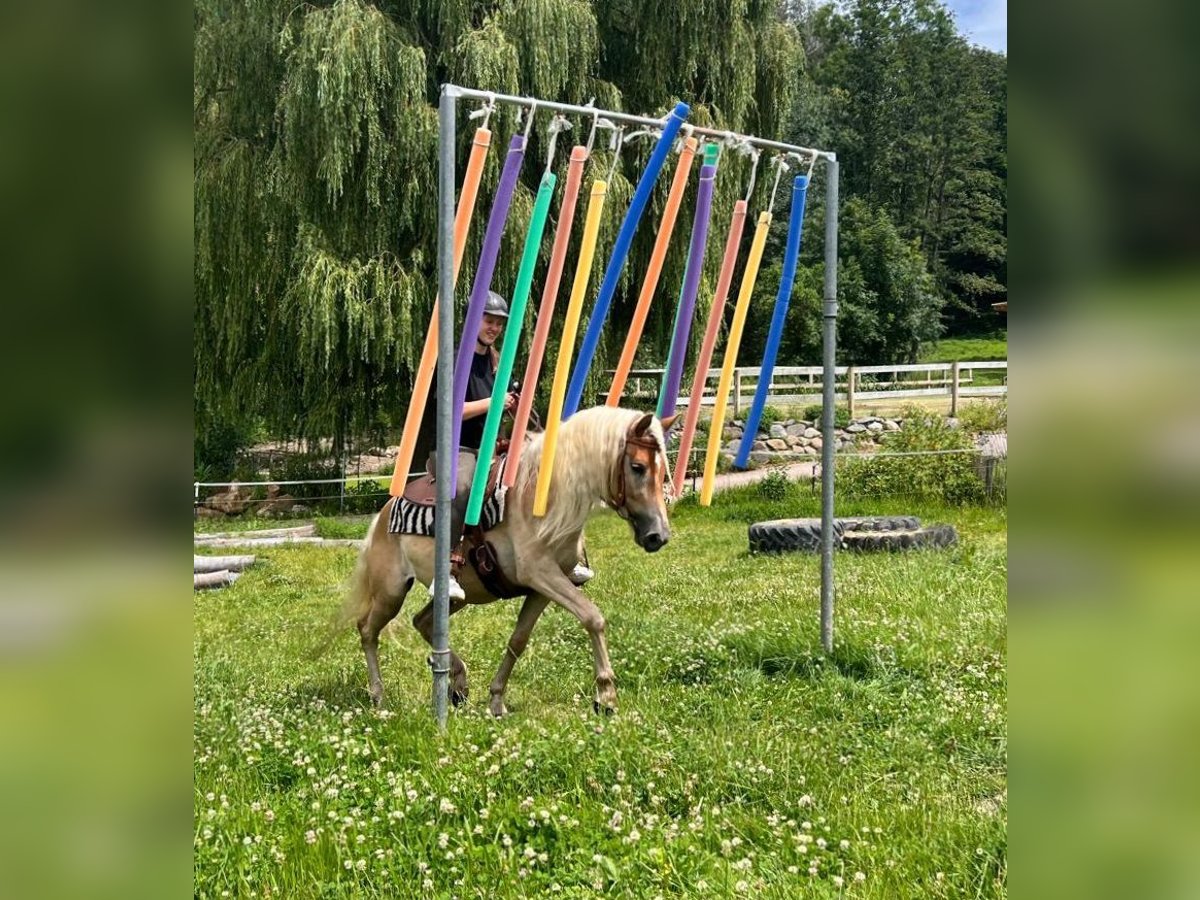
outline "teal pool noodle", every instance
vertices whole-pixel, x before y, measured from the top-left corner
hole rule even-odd
[[[556,180],[555,174],[546,173],[542,179],[535,202],[512,299],[493,391],[472,483],[465,520],[466,524],[474,526],[479,523],[488,477],[503,411],[503,404],[511,379],[516,354],[519,344],[534,272]]]

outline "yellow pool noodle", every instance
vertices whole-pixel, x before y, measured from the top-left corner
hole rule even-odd
[[[602,211],[605,203],[607,183],[597,179],[592,185],[581,244],[557,359],[547,418],[533,511],[535,516],[542,517],[546,512],[558,433],[570,371],[570,366],[580,318],[592,267]]]
[[[740,288],[734,316],[726,348],[710,429],[701,494],[700,504],[706,507],[711,504],[717,463],[721,447],[723,424],[740,342],[749,308],[751,295],[755,285],[771,220],[771,213],[765,211],[760,214]]]

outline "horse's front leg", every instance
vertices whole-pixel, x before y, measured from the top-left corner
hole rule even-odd
[[[451,650],[449,657],[449,676],[448,693],[451,703],[456,707],[465,702],[469,695],[468,676],[466,666],[458,656]],[[433,648],[433,618],[434,602],[432,598],[427,604],[413,619],[413,625],[429,645]],[[464,607],[467,602],[459,600],[451,600],[449,606],[449,614],[452,615]]]
[[[606,623],[603,615],[595,604],[559,570],[549,568],[532,579],[537,589],[577,618],[588,632],[593,647],[595,686],[594,708],[598,712],[602,710],[607,714],[614,713],[616,706],[615,676],[608,655],[605,636]]]
[[[504,698],[508,679],[515,664],[524,651],[536,622],[550,601],[547,597],[536,593],[526,596],[520,611],[514,631],[507,645],[499,667],[490,687],[490,711],[494,717],[501,717],[507,714]]]

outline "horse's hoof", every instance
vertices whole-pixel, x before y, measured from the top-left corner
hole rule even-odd
[[[489,706],[489,710],[492,716],[498,719],[506,716],[509,714],[507,709],[503,702],[496,703],[494,702]]]
[[[467,702],[469,695],[469,691],[466,687],[459,690],[452,689],[449,691],[451,704],[456,708]]]
[[[615,714],[616,711],[614,707],[606,705],[602,706],[598,700],[593,700],[593,712],[598,715],[602,712],[606,717],[610,717]]]

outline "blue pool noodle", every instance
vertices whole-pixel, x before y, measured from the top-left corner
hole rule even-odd
[[[794,282],[801,239],[808,182],[808,176],[798,175],[794,180],[788,235],[783,270],[754,399],[746,421],[735,464],[739,468],[746,468],[751,447],[756,438],[757,431],[768,394],[773,370],[787,314]]]
[[[665,162],[674,140],[690,110],[689,105],[680,101],[667,118],[661,135],[639,182],[619,232],[591,315],[568,387],[561,419],[566,420],[578,409],[585,383],[613,297],[635,233],[657,178]]]

